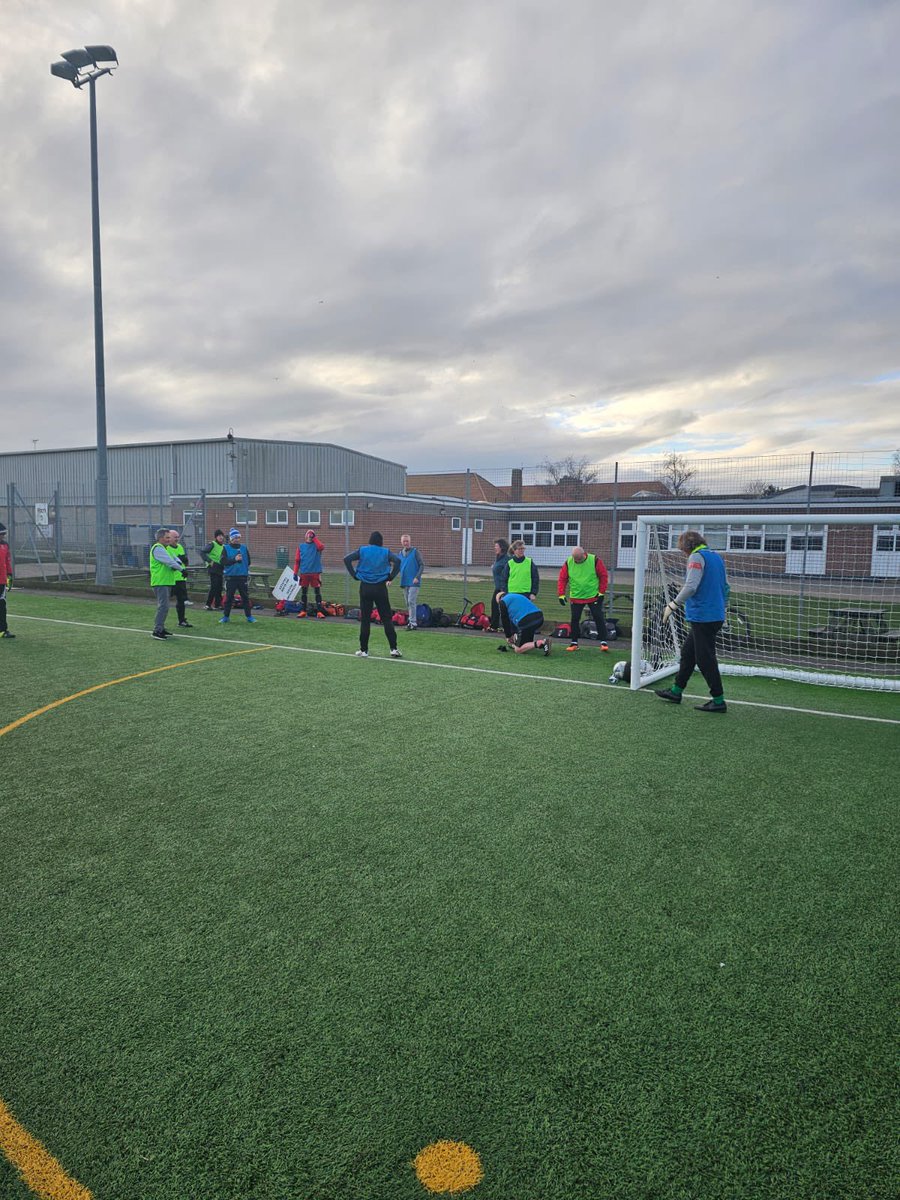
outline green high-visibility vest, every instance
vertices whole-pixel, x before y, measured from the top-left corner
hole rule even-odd
[[[532,560],[525,556],[521,561],[512,557],[509,562],[508,591],[528,595],[532,593]]]
[[[185,550],[182,544],[178,543],[171,551],[174,556],[178,557],[185,554]],[[185,580],[186,576],[183,570],[176,572],[176,580]]]
[[[149,563],[150,567],[150,582],[152,587],[163,586],[172,586],[181,575],[181,573],[163,563],[157,561],[153,556],[153,547],[151,547]]]
[[[220,544],[214,539],[208,552],[207,556],[211,563],[217,565],[220,563],[224,550],[224,544]]]
[[[591,599],[598,595],[599,583],[596,570],[596,556],[589,553],[583,562],[577,563],[571,555],[567,560],[566,564],[568,573],[570,599]]]

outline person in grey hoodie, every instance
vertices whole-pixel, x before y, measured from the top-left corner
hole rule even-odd
[[[418,549],[412,546],[410,534],[403,534],[400,539],[401,547],[399,558],[401,562],[399,579],[408,607],[408,629],[417,629],[417,602],[424,566],[422,557]]]
[[[489,631],[494,632],[499,632],[501,625],[501,615],[497,598],[497,593],[503,590],[503,580],[504,570],[511,557],[509,553],[509,544],[505,538],[500,537],[494,542],[495,560],[492,566],[493,585],[491,599]]]

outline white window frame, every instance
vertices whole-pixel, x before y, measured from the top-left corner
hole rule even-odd
[[[534,520],[509,522],[509,541],[522,540],[526,546],[544,549],[570,549],[580,544],[581,523],[577,521],[559,520]],[[549,538],[548,542],[537,543],[538,535]]]
[[[451,518],[451,530],[455,532],[461,531],[462,527],[462,518],[457,516]]]
[[[298,526],[313,527],[321,526],[321,509],[309,509],[305,510],[296,510],[296,523]]]
[[[474,521],[474,532],[483,532],[484,527],[484,523],[483,519],[476,518]]]
[[[333,527],[351,527],[355,526],[355,510],[345,510],[329,510],[329,525]]]
[[[256,526],[258,523],[258,510],[254,508],[248,508],[241,509],[235,508],[235,526]],[[245,519],[241,520],[241,514],[243,514]]]
[[[288,511],[285,507],[284,509],[277,509],[265,510],[265,522],[266,526],[287,526],[289,522],[288,519]],[[276,514],[276,520],[270,520],[270,514]],[[283,519],[280,518],[283,513]]]

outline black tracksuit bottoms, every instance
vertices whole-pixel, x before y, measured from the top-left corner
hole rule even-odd
[[[371,583],[361,581],[359,594],[361,615],[360,636],[360,650],[368,651],[372,608],[377,608],[390,648],[394,650],[397,646],[396,632],[393,623],[393,613],[388,594],[387,582]]]
[[[675,678],[675,684],[682,689],[686,688],[695,667],[699,669],[708,686],[711,696],[720,696],[724,693],[716,655],[716,638],[724,621],[690,623],[687,634],[682,644],[679,668]]]

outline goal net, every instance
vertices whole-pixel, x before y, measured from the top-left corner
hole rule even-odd
[[[659,517],[638,517],[637,525],[632,642],[632,688],[637,689],[674,673],[687,627],[682,609],[664,621],[662,612],[684,583],[686,558],[677,548],[678,536],[687,529],[701,532],[708,547],[723,555],[731,587],[726,618],[716,646],[722,674],[756,675],[830,685],[900,692],[900,523],[895,515],[814,514],[809,521],[794,514],[766,515],[764,525],[758,515],[679,516],[677,524]]]

